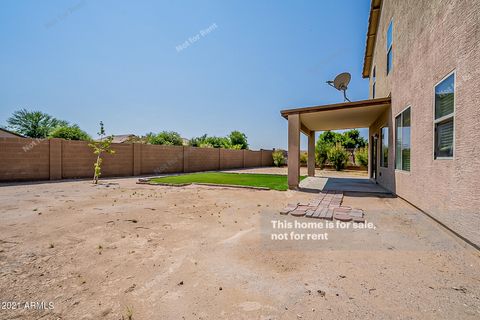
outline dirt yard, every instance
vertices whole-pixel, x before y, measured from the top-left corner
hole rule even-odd
[[[307,193],[220,188],[203,186],[175,187],[137,185],[134,178],[103,181],[103,185],[94,187],[87,181],[8,185],[0,186],[0,300],[4,308],[0,310],[0,319],[119,319],[218,319],[480,319],[480,254],[468,247],[400,199],[353,194],[344,196],[344,204],[364,209],[375,228],[366,230],[328,230],[328,240],[297,241],[272,241],[271,236],[273,230],[271,221],[293,222],[294,217],[278,215],[287,203],[310,200],[314,195]],[[302,222],[313,219],[295,218]],[[20,307],[12,311],[15,302]]]

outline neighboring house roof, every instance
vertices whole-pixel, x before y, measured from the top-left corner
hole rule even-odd
[[[133,142],[133,141],[138,139],[138,137],[136,135],[132,134],[125,134],[123,135],[112,135],[113,137],[112,143],[124,143]],[[101,140],[103,139],[98,139]]]
[[[377,32],[378,30],[378,26],[381,10],[382,0],[371,0],[371,4],[366,42],[366,47],[365,52],[363,69],[362,76],[364,79],[370,76],[373,58]]]
[[[0,128],[0,137],[16,137],[25,138],[25,136],[21,135],[16,133],[3,128]]]

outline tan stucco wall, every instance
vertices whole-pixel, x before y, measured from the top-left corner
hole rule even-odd
[[[411,169],[410,173],[394,171],[393,126],[390,127],[391,146],[389,165],[379,182],[441,221],[463,236],[480,245],[480,70],[480,1],[430,0],[410,0],[404,1],[384,0],[379,25],[372,67],[376,65],[376,97],[384,97],[392,94],[392,112],[388,119],[391,126],[395,116],[409,105],[412,109],[411,148]],[[454,69],[456,73],[455,86],[455,152],[453,160],[433,160],[433,120],[434,86]],[[393,17],[393,70],[387,77],[386,72],[386,34],[389,22]],[[378,132],[379,123],[371,126],[371,134]],[[372,83],[370,83],[370,96],[372,96]]]

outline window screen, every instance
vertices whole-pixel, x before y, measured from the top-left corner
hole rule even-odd
[[[435,114],[434,118],[435,132],[435,151],[434,158],[452,158],[454,153],[454,99],[455,79],[455,75],[451,74],[437,85],[435,88]]]
[[[411,143],[410,145],[411,137],[411,108],[407,108],[395,118],[395,165],[396,169],[407,171],[410,171],[411,165],[410,160],[411,156]]]

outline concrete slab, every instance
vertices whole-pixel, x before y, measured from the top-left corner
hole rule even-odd
[[[300,182],[300,188],[323,191],[330,191],[353,192],[375,193],[390,194],[391,192],[378,185],[366,178],[337,178],[315,177],[308,177]]]

